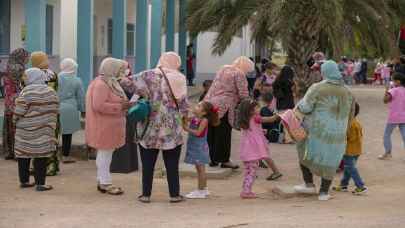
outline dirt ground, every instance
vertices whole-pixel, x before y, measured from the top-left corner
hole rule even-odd
[[[38,193],[30,189],[18,189],[17,168],[15,162],[0,160],[0,228],[22,227],[41,228],[51,227],[68,228],[95,227],[99,228],[110,227],[118,228],[133,227],[172,228],[222,228],[249,227],[294,228],[299,227],[318,228],[343,228],[347,227],[364,228],[398,228],[405,227],[405,152],[397,131],[394,136],[394,158],[390,161],[378,161],[377,156],[383,151],[382,138],[386,116],[386,108],[381,100],[384,90],[380,88],[361,87],[352,89],[361,106],[360,118],[365,130],[364,153],[359,162],[359,169],[370,190],[368,196],[353,196],[348,193],[333,193],[334,199],[327,202],[319,202],[316,197],[296,197],[288,199],[281,199],[270,193],[270,189],[277,185],[292,185],[301,183],[301,176],[298,168],[296,151],[293,145],[271,145],[271,153],[284,174],[283,178],[276,182],[269,182],[264,179],[267,175],[265,170],[261,170],[254,188],[261,198],[253,200],[240,200],[239,195],[241,188],[242,174],[238,173],[225,180],[209,180],[209,188],[213,195],[208,200],[189,200],[181,204],[173,205],[168,203],[166,179],[155,179],[152,203],[147,205],[138,203],[136,198],[140,193],[140,173],[125,174],[114,174],[113,179],[115,184],[124,188],[126,192],[123,196],[108,196],[96,192],[95,167],[94,161],[87,162],[83,161],[70,165],[63,165],[61,175],[47,179],[48,183],[54,186],[55,190],[45,193]],[[195,189],[196,180],[192,178],[181,179],[182,193]],[[233,142],[233,160],[238,161],[238,136],[236,132]],[[337,177],[334,182],[341,178]]]

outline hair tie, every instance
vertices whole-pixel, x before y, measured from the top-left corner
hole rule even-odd
[[[211,108],[211,111],[214,113],[218,113],[219,112],[219,108],[214,106]]]

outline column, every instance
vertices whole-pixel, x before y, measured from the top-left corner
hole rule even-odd
[[[147,67],[147,26],[148,10],[148,6],[147,4],[148,0],[137,0],[136,9],[136,46],[135,44],[136,48],[135,67],[134,68],[136,73],[140,72],[146,69]]]
[[[86,89],[93,77],[93,15],[93,0],[79,0],[77,5],[78,9],[78,14],[77,37],[77,53],[78,71],[78,75],[82,80]]]
[[[166,51],[174,51],[175,35],[175,0],[167,0],[166,11]]]
[[[113,23],[112,36],[112,57],[120,59],[124,59],[126,56],[126,21],[127,17],[126,12],[126,0],[113,0],[113,6],[112,19]]]
[[[179,0],[179,41],[178,39],[179,45],[179,54],[181,58],[182,63],[181,70],[182,68],[184,74],[186,75],[186,59],[187,37],[186,18],[186,0]]]
[[[61,11],[60,22],[60,29],[59,27],[60,35],[60,58],[62,59],[66,58],[70,58],[77,59],[76,49],[77,41],[76,43],[77,25],[77,0],[73,0],[67,1],[60,1],[61,6],[60,7]]]
[[[162,14],[162,0],[152,0],[151,25],[151,48],[150,63],[151,67],[155,67],[157,64],[161,54],[161,42]]]
[[[47,0],[24,0],[24,7],[26,30],[26,47],[29,52],[38,51],[45,51],[46,45],[46,4]]]

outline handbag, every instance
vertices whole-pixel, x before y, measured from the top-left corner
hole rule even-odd
[[[302,117],[300,112],[299,111],[295,109],[296,110],[288,110],[280,115],[281,120],[282,118],[282,123],[284,127],[294,141],[299,142],[304,141],[307,137],[307,133],[306,131],[302,125]]]
[[[128,111],[128,115],[127,113],[128,119],[129,121],[134,122],[141,122],[147,120],[151,111],[151,107],[149,101],[145,99],[141,99],[137,101],[135,105],[133,105]]]

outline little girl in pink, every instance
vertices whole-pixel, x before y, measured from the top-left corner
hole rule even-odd
[[[256,195],[252,191],[252,187],[256,177],[256,173],[259,166],[259,160],[265,160],[269,163],[274,166],[274,161],[270,158],[267,140],[262,129],[262,123],[271,123],[279,120],[279,116],[265,117],[261,117],[259,105],[256,101],[249,99],[244,99],[240,105],[240,119],[241,131],[240,158],[243,162],[244,166],[244,178],[242,190],[240,195],[242,199],[256,198]]]

